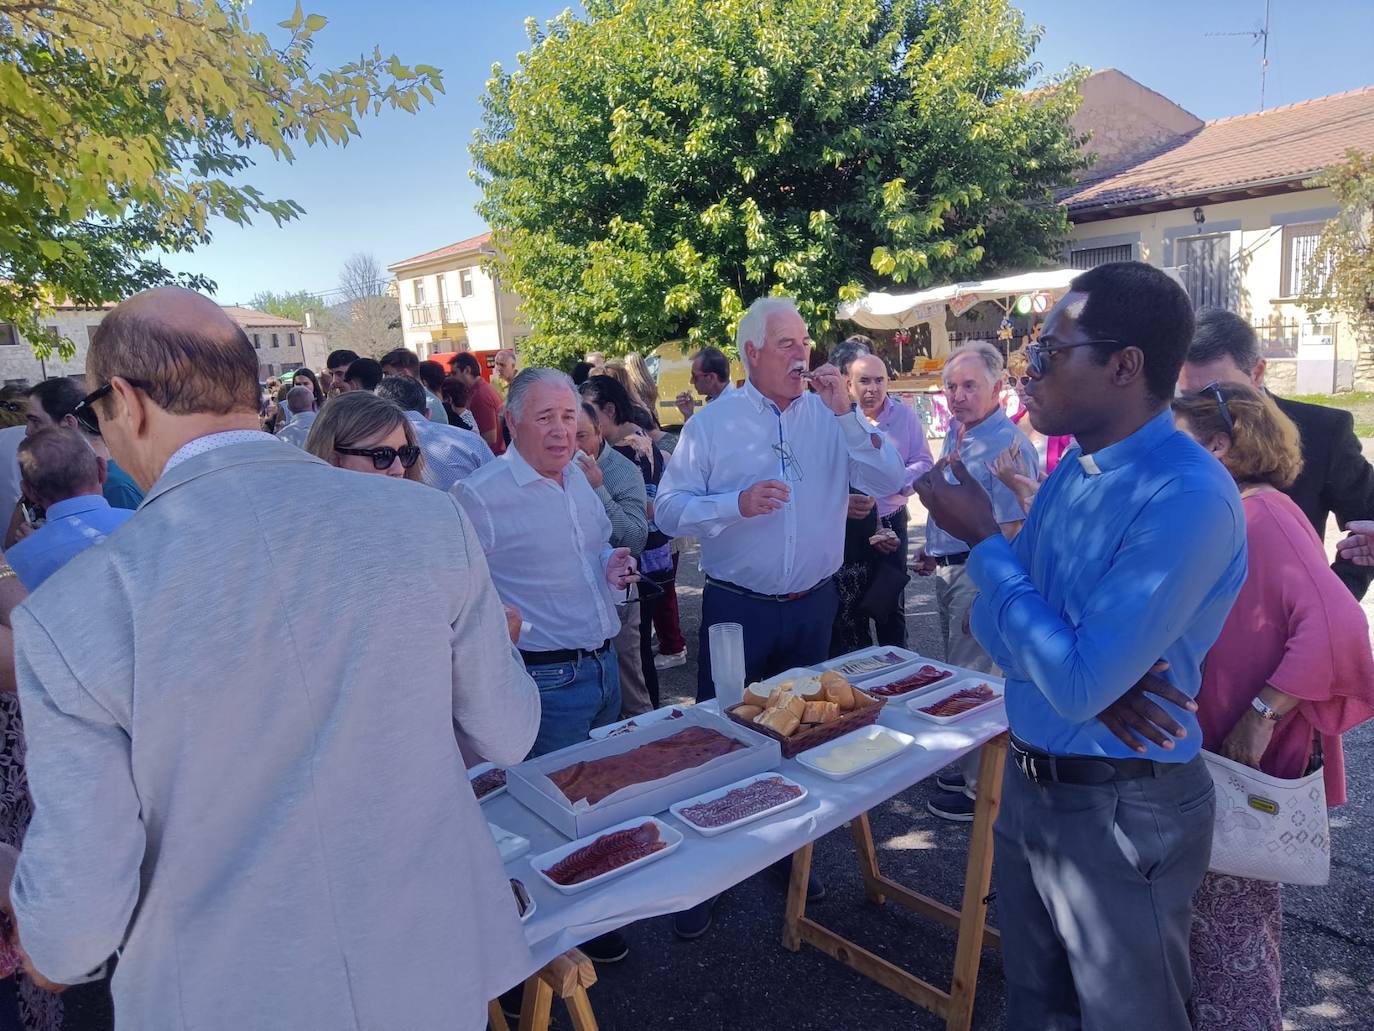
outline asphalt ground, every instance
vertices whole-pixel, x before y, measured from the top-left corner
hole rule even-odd
[[[718,901],[711,930],[693,943],[675,938],[670,917],[653,918],[625,929],[632,953],[620,964],[600,967],[591,999],[600,1026],[611,1031],[657,1028],[719,1029],[756,1028],[823,1029],[940,1029],[943,1021],[805,945],[795,954],[780,945],[784,887],[765,874],[736,886]],[[1346,736],[1345,748],[1351,802],[1332,812],[1333,865],[1331,883],[1324,888],[1285,888],[1283,945],[1285,1029],[1347,1028],[1374,1029],[1374,751],[1374,726],[1366,725]],[[848,832],[842,828],[818,841],[812,867],[827,885],[828,898],[807,908],[816,919],[881,956],[942,987],[948,987],[955,947],[955,933],[890,903],[880,907],[865,900]],[[932,780],[900,794],[869,813],[883,871],[899,881],[957,908],[961,900],[968,828],[929,816],[924,803],[937,789]],[[702,580],[694,546],[682,555],[678,587],[682,628],[688,643],[689,664],[660,674],[664,704],[693,701]],[[909,646],[927,657],[942,659],[932,581],[914,577],[907,594]],[[973,1027],[990,1031],[1004,1025],[1005,997],[999,953],[983,950]],[[921,544],[924,513],[912,502],[912,554]],[[566,1012],[555,1003],[555,1027],[570,1028]],[[990,906],[990,923],[997,925],[996,901]],[[1365,609],[1374,618],[1373,591]]]

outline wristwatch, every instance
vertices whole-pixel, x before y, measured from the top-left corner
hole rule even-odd
[[[1257,696],[1251,702],[1252,709],[1256,712],[1264,719],[1273,722],[1277,722],[1281,720],[1282,714],[1270,706]]]

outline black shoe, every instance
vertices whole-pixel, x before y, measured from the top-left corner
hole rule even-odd
[[[596,964],[613,964],[623,960],[629,955],[629,947],[624,935],[617,931],[613,931],[589,940],[580,946],[581,951]]]
[[[827,896],[827,890],[815,873],[811,872],[808,877],[806,902],[810,903],[822,901]],[[786,888],[790,886],[790,881],[792,865],[791,856],[772,865],[768,869],[769,873]]]
[[[936,784],[943,792],[962,793],[965,789],[966,783],[962,774],[957,772],[943,772],[936,775]]]
[[[927,803],[927,809],[931,814],[948,821],[966,823],[974,820],[975,800],[964,791],[938,794]]]
[[[827,895],[827,891],[824,885],[814,873],[808,876],[807,893],[807,903],[814,903],[819,902],[825,899]]]
[[[510,1021],[512,1026],[517,1025],[520,1018],[523,990],[523,984],[517,986],[501,994],[497,999],[504,1016]]]
[[[720,896],[715,896],[687,910],[673,914],[674,932],[682,940],[693,940],[705,934],[712,924],[712,911]]]

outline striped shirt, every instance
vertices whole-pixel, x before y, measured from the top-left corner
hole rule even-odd
[[[642,551],[648,538],[647,496],[644,478],[636,463],[626,458],[604,442],[597,463],[603,473],[603,484],[594,490],[602,502],[612,525],[611,547],[627,547],[636,558]]]

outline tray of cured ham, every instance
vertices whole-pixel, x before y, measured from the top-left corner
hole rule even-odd
[[[912,716],[940,725],[944,725],[960,721],[1002,703],[1004,699],[1004,682],[997,678],[978,676],[965,676],[937,690],[929,691],[912,698],[906,704]]]
[[[589,738],[596,740],[632,733],[643,728],[665,720],[676,720],[684,717],[684,707],[670,705],[614,723],[592,729],[589,733]]]
[[[865,692],[876,697],[887,698],[901,697],[927,691],[938,685],[946,685],[954,679],[968,675],[966,670],[932,661],[924,661],[901,667],[866,681],[862,687]]]
[[[469,768],[467,774],[474,793],[479,802],[484,802],[505,792],[507,783],[507,771],[488,761]]]
[[[922,660],[921,656],[907,649],[893,646],[873,646],[836,657],[819,664],[816,668],[821,671],[834,670],[842,674],[852,682],[859,683],[887,674],[894,670]]]
[[[764,773],[672,805],[668,809],[675,817],[703,836],[711,837],[779,813],[802,802],[808,794],[804,787],[777,773]]]
[[[683,834],[656,818],[648,817],[629,821],[530,858],[531,867],[542,880],[561,893],[572,894],[587,890],[668,855],[683,843]]]

